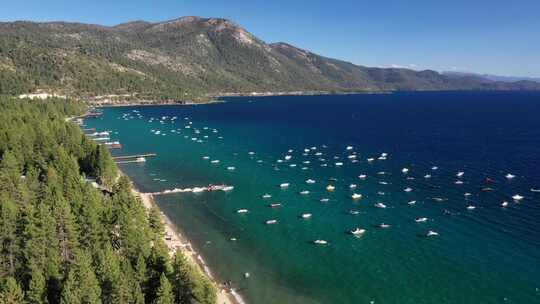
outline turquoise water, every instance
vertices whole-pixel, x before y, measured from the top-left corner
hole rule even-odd
[[[405,93],[382,95],[313,96],[242,98],[227,98],[225,103],[197,106],[172,106],[105,108],[103,118],[87,121],[87,126],[113,131],[112,139],[121,141],[123,149],[116,154],[155,152],[159,155],[143,164],[120,165],[142,191],[151,192],[167,189],[225,183],[236,187],[230,192],[183,193],[160,196],[157,204],[188,235],[220,281],[231,281],[249,303],[540,303],[540,193],[531,191],[540,187],[540,93],[447,93]],[[356,226],[367,230],[360,238],[347,233]],[[313,245],[315,239],[328,240],[328,245]],[[510,198],[516,193],[525,197],[519,203]],[[269,208],[269,203],[281,202],[282,208]],[[440,236],[424,237],[429,230],[437,232]],[[354,192],[364,197],[357,201],[350,199]],[[289,182],[290,188],[280,189],[278,184]],[[381,153],[388,153],[387,160],[377,160]],[[274,226],[264,224],[271,219],[279,220]],[[303,213],[312,213],[311,219],[301,219]],[[425,223],[414,222],[419,217],[429,218]],[[384,203],[388,208],[375,208],[375,203]],[[335,185],[335,191],[326,191],[328,184]],[[378,228],[379,223],[389,223],[389,228]],[[238,214],[237,209],[249,209],[248,213]],[[260,197],[266,193],[273,195],[269,200]],[[516,175],[512,180],[504,177],[509,173]],[[304,190],[311,191],[306,196],[298,193]],[[368,175],[364,181],[357,177],[362,174]],[[461,171],[465,173],[460,179],[455,175]],[[508,201],[508,207],[501,207],[502,201]],[[315,184],[306,184],[307,179],[315,180]]]

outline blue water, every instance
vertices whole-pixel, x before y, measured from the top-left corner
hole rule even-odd
[[[116,154],[155,152],[159,155],[143,164],[120,165],[142,191],[152,192],[167,189],[226,183],[236,187],[230,193],[173,194],[158,197],[159,206],[189,237],[221,282],[230,280],[249,303],[540,303],[540,194],[530,189],[540,189],[540,93],[432,92],[364,95],[227,98],[225,103],[197,106],[170,106],[106,108],[101,119],[87,121],[88,126],[115,132],[113,139],[121,141],[123,149]],[[346,233],[356,226],[367,230],[360,238]],[[316,238],[328,241],[326,246],[313,245]],[[517,193],[525,197],[517,203],[510,197]],[[283,191],[277,186],[285,181],[292,185]],[[282,202],[282,208],[268,208],[269,203]],[[440,236],[424,237],[429,230],[437,231]],[[363,194],[358,202],[351,199],[351,193]],[[417,217],[428,217],[427,223],[415,223]],[[302,213],[312,213],[312,219],[300,219]],[[278,219],[277,225],[265,225],[268,219]],[[326,191],[327,184],[335,184],[335,192]],[[387,160],[377,160],[381,153],[388,153]],[[388,206],[384,209],[373,207],[380,202]],[[375,227],[381,223],[391,224],[385,229]],[[244,208],[250,210],[245,215],[235,212]],[[265,193],[272,194],[272,199],[260,198]],[[306,184],[307,178],[316,180],[316,184]],[[309,195],[299,195],[301,190],[310,190]],[[504,177],[509,173],[517,176],[511,180]],[[290,154],[290,161],[277,162]],[[358,178],[359,174],[367,174],[365,181]],[[465,172],[462,178],[455,177],[459,171]],[[357,184],[357,189],[351,190],[349,184]],[[351,162],[354,152],[358,161]],[[510,204],[501,208],[503,200]]]

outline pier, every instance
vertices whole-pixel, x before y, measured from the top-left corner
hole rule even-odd
[[[155,153],[147,153],[145,154],[130,155],[120,156],[116,156],[112,157],[114,161],[115,160],[119,160],[119,161],[123,160],[127,160],[135,158],[148,157],[153,157],[158,155]]]

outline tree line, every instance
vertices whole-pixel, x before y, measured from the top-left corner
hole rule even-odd
[[[31,101],[0,96],[0,304],[23,303],[157,303],[215,303],[215,287],[181,252],[171,257],[163,240],[164,228],[158,209],[147,212],[141,202],[131,194],[131,182],[127,177],[118,175],[118,171],[107,149],[86,138],[78,127],[64,118],[82,113],[86,109],[82,103],[62,100]],[[93,177],[111,191],[100,191],[89,183],[87,177]]]

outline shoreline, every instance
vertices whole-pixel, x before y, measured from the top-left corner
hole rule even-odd
[[[141,192],[134,187],[132,187],[132,192],[134,196],[140,198],[141,202],[147,211],[153,208],[157,208],[162,218],[165,228],[165,234],[164,241],[168,248],[171,256],[178,250],[186,257],[188,261],[192,263],[213,283],[217,290],[216,296],[217,300],[217,304],[244,304],[246,303],[236,291],[232,288],[223,286],[214,276],[202,257],[193,247],[191,243],[180,230],[159,207],[156,203],[152,194]]]

